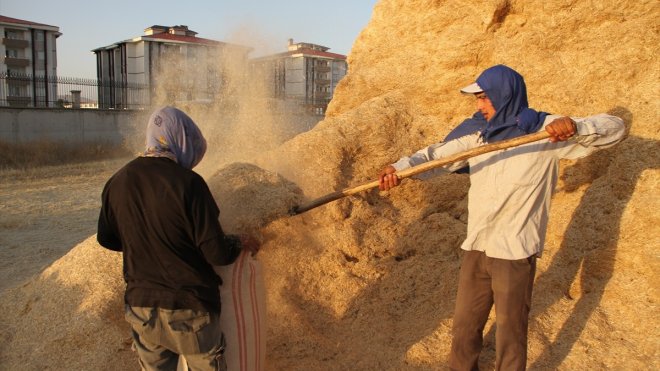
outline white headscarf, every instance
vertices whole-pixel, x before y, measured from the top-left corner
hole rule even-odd
[[[166,157],[171,159],[187,169],[192,169],[201,161],[206,151],[206,141],[198,127],[192,119],[182,111],[176,108],[169,106],[155,110],[150,117],[147,125],[146,140],[146,149],[142,156],[147,157]]]

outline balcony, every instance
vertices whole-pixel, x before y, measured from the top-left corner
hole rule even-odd
[[[14,49],[23,49],[28,48],[29,44],[29,40],[18,39],[8,38],[4,38],[3,37],[2,42],[7,48]]]
[[[31,102],[31,97],[21,96],[7,96],[6,100],[10,107],[25,107],[30,106]]]
[[[325,79],[317,78],[315,81],[316,85],[324,86],[329,85],[330,85],[330,81],[329,79]]]
[[[30,62],[30,60],[22,58],[5,57],[4,59],[4,63],[8,66],[17,67],[25,67],[29,66]]]
[[[316,65],[315,68],[316,71],[319,72],[330,72],[331,69],[330,66],[326,65]]]
[[[8,76],[3,78],[5,79],[5,80],[9,86],[27,86],[31,85],[31,78],[24,76]]]

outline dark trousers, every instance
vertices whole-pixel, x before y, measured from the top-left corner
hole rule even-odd
[[[467,251],[464,255],[460,270],[458,288],[452,333],[453,337],[450,358],[450,369],[455,370],[478,370],[478,358],[483,345],[483,331],[493,304],[495,305],[496,341],[496,370],[526,370],[528,320],[536,262],[535,256],[518,260],[507,260],[487,257],[482,251]]]

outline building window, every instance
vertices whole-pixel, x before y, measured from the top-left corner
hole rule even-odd
[[[22,36],[22,32],[13,30],[5,30],[5,38],[10,39],[23,39]]]
[[[6,49],[6,57],[11,58],[19,58],[19,51],[14,49]]]
[[[8,88],[9,96],[21,96],[20,87],[15,85],[9,85]]]

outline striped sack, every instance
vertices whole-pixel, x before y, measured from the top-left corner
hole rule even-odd
[[[260,263],[251,256],[249,252],[243,251],[234,263],[226,266],[214,266],[214,270],[222,279],[223,283],[220,287],[221,305],[221,313],[220,324],[226,340],[225,358],[228,371],[264,371],[265,353],[266,312],[265,305],[266,301],[263,277]],[[180,356],[177,371],[183,371],[188,370],[187,363],[184,358]]]
[[[215,271],[222,279],[223,283],[220,287],[220,292],[222,307],[220,322],[225,335],[227,347],[225,351],[225,355],[227,362],[227,369],[233,371],[263,371],[265,359],[266,309],[266,300],[263,276],[260,262],[254,259],[249,252],[243,251],[232,265],[214,267]]]

